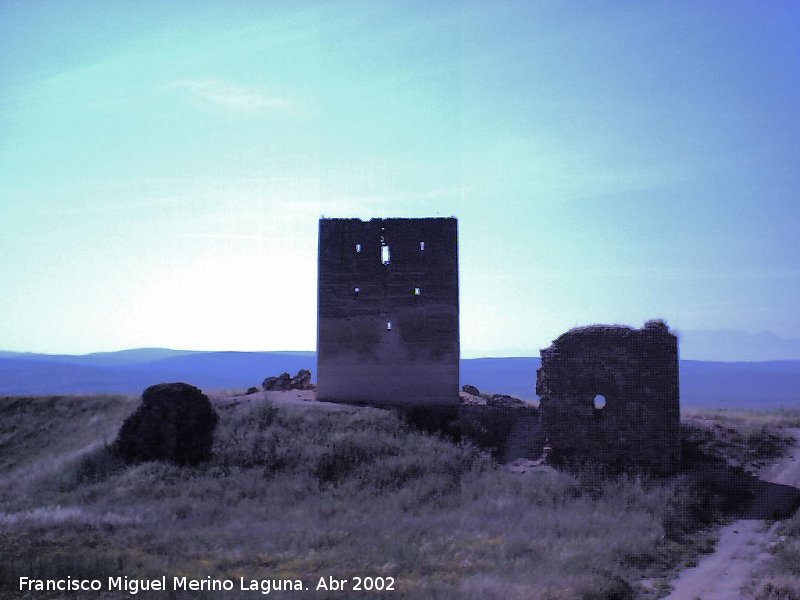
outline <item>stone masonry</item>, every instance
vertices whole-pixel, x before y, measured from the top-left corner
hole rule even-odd
[[[368,220],[322,218],[319,223],[317,396],[319,400],[400,406],[456,407],[459,402],[459,318],[457,220],[453,218],[393,218]]]
[[[680,462],[680,423],[677,339],[663,321],[648,321],[641,330],[620,326],[597,325],[572,329],[555,340],[550,347],[541,350],[541,367],[537,374],[536,390],[541,400],[542,425],[551,447],[550,460],[563,463],[594,461],[615,468],[637,467],[664,474],[675,472]]]

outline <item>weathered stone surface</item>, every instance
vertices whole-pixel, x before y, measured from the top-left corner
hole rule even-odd
[[[478,388],[474,386],[469,384],[466,384],[462,386],[462,391],[473,396],[479,396],[480,392]]]
[[[548,348],[541,350],[542,363],[537,376],[536,390],[541,399],[542,424],[552,449],[550,459],[555,462],[574,462],[595,461],[615,468],[640,467],[659,473],[671,473],[678,467],[680,459],[680,423],[677,340],[663,321],[648,321],[641,330],[621,326],[599,325],[573,329],[562,335]]]
[[[301,390],[312,389],[314,386],[310,383],[311,377],[311,371],[302,368],[293,378],[289,373],[285,372],[276,377],[268,377],[263,381],[262,385],[263,391],[276,391]]]
[[[460,405],[486,405],[486,399],[481,396],[474,396],[463,391],[459,393],[460,401]]]
[[[428,218],[418,219],[388,218],[365,221],[357,219],[321,219],[319,224],[317,398],[321,400],[395,406],[399,405],[457,407],[459,403],[459,326],[457,220],[453,218]]]
[[[301,369],[292,379],[290,383],[292,387],[291,389],[311,389],[311,372],[305,369]]]
[[[128,462],[137,462],[155,460],[167,460],[182,465],[192,465],[210,459],[213,440],[213,433],[218,417],[209,400],[198,388],[185,383],[165,383],[148,387],[142,395],[142,403],[136,411],[124,421],[114,445],[115,450]]]
[[[523,406],[525,404],[521,399],[503,394],[495,394],[488,398],[486,404],[490,406],[506,407]]]
[[[278,376],[271,376],[266,378],[262,383],[262,387],[264,391],[282,390],[286,390],[291,380],[291,377],[287,371]]]
[[[515,459],[533,459],[541,456],[545,443],[545,437],[541,426],[539,409],[522,404],[513,406],[462,404],[458,412],[458,426],[462,437],[491,452],[494,457],[501,462],[508,462]]]

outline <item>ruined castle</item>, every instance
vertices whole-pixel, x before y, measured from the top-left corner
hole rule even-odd
[[[319,225],[317,368],[317,396],[318,400],[382,405],[459,409],[459,311],[457,219],[451,218],[322,219]],[[541,399],[539,432],[526,427],[535,445],[547,438],[553,462],[592,461],[622,468],[634,466],[661,473],[674,472],[680,461],[678,366],[677,339],[662,321],[649,321],[642,329],[599,325],[574,329],[558,337],[549,348],[543,349],[535,388]]]

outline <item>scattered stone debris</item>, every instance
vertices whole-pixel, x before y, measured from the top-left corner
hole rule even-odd
[[[149,387],[142,393],[142,403],[136,411],[124,421],[114,445],[114,450],[128,462],[140,462],[154,460],[168,460],[180,465],[194,465],[211,458],[214,429],[218,421],[218,417],[207,396],[194,386],[184,383],[161,383]]]
[[[487,406],[508,407],[520,407],[525,405],[525,402],[518,398],[504,394],[495,394],[488,398],[486,402]]]
[[[462,391],[470,395],[475,396],[479,396],[480,392],[478,388],[474,386],[469,384],[466,384],[462,386]]]
[[[459,393],[460,405],[486,405],[486,399],[481,396],[474,396],[463,391]]]
[[[262,385],[263,391],[283,391],[299,389],[300,390],[314,389],[314,385],[311,382],[311,371],[302,368],[293,378],[287,371],[276,377],[268,377],[263,381]]]

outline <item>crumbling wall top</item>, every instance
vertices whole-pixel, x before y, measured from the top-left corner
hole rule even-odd
[[[554,346],[591,336],[614,337],[623,338],[631,334],[637,334],[643,332],[662,334],[665,333],[672,335],[668,326],[662,319],[653,319],[645,322],[642,328],[638,329],[625,325],[595,324],[573,328],[562,334],[552,342]]]

